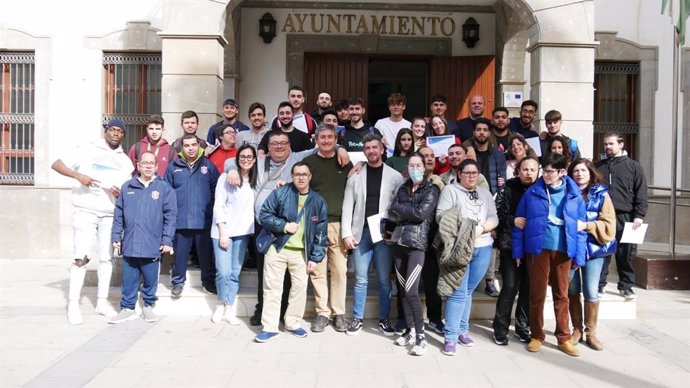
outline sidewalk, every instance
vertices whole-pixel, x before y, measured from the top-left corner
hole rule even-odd
[[[82,302],[84,325],[72,326],[67,323],[65,313],[69,263],[55,260],[0,260],[0,386],[61,387],[83,386],[96,387],[348,387],[606,387],[685,387],[690,380],[690,291],[650,291],[637,289],[637,320],[601,320],[598,336],[606,346],[604,351],[596,352],[580,344],[580,358],[569,357],[557,350],[552,332],[555,322],[546,320],[547,340],[541,353],[531,354],[513,337],[508,347],[498,347],[491,339],[491,321],[472,321],[471,333],[476,342],[473,348],[459,348],[456,357],[445,357],[440,351],[442,337],[427,332],[430,346],[425,356],[414,357],[375,331],[375,321],[367,321],[363,332],[353,338],[331,329],[300,340],[284,332],[273,342],[261,344],[251,342],[256,330],[245,324],[235,327],[225,324],[211,324],[209,316],[178,315],[163,317],[155,324],[147,324],[140,320],[114,325],[106,325],[104,317],[92,315],[96,288],[87,288]]]

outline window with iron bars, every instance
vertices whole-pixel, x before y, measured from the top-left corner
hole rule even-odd
[[[146,121],[151,114],[161,114],[161,53],[104,53],[103,61],[104,71],[104,94],[103,125],[112,118],[121,118],[127,125],[122,146],[125,152],[145,135]]]
[[[637,110],[638,87],[640,68],[639,63],[623,62],[597,61],[595,65],[594,92],[594,137],[593,141],[594,149],[593,155],[597,161],[603,152],[603,138],[606,132],[617,132],[623,136],[626,149],[630,158],[636,158],[637,145],[637,137],[639,130],[639,124]]]
[[[0,52],[0,124],[1,128],[0,145],[0,185],[34,185],[34,130],[35,58],[33,53],[9,52]]]

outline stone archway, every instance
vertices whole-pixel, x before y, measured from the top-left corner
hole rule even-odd
[[[496,4],[498,33],[503,47],[497,47],[497,59],[500,59],[497,97],[502,98],[504,91],[524,91],[526,96],[539,102],[539,116],[551,109],[560,110],[564,117],[564,132],[578,139],[584,157],[591,157],[592,142],[594,57],[597,44],[594,39],[594,2],[565,0],[546,2],[535,0],[501,0]],[[529,80],[525,75],[526,53],[530,53]]]

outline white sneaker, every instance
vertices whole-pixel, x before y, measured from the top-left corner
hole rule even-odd
[[[150,323],[156,322],[158,319],[157,315],[155,314],[153,310],[153,306],[144,306],[142,310],[142,311],[141,315],[145,322]]]
[[[97,304],[94,310],[94,313],[105,316],[105,317],[110,318],[111,318],[117,315],[117,312],[112,306],[106,299],[98,299]]]
[[[68,305],[67,316],[68,322],[73,325],[78,325],[83,323],[83,320],[80,309],[79,302],[75,301],[70,301]]]
[[[223,316],[223,320],[234,326],[240,325],[241,321],[236,317],[236,303],[232,305],[226,305],[226,307],[225,312]]]
[[[120,311],[116,316],[109,319],[108,323],[112,324],[116,324],[132,320],[136,320],[140,317],[137,314],[134,309],[127,309],[125,308]]]
[[[212,323],[219,323],[224,317],[225,308],[224,305],[220,304],[218,305],[217,305],[212,315],[211,320]]]

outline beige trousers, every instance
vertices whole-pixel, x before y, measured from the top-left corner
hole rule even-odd
[[[307,270],[304,252],[284,249],[277,253],[275,246],[271,246],[265,255],[263,287],[264,302],[262,314],[263,331],[278,332],[281,302],[284,279],[286,268],[289,272],[292,284],[289,295],[287,308],[284,319],[286,330],[294,330],[300,327],[306,306]]]
[[[309,275],[314,289],[316,314],[328,317],[345,314],[346,287],[347,275],[347,251],[340,236],[340,222],[328,223],[328,246],[324,260],[318,263],[314,274]],[[327,275],[330,264],[330,293],[328,285],[328,277]]]

